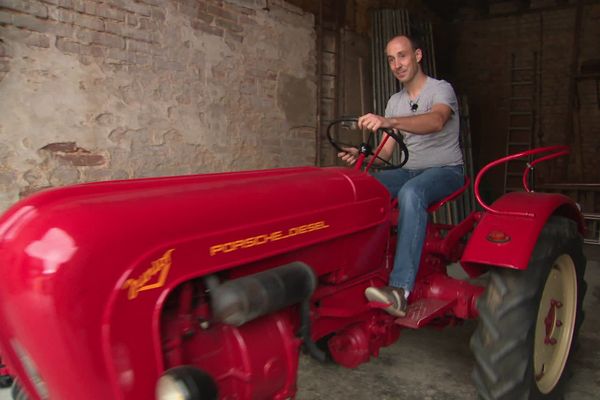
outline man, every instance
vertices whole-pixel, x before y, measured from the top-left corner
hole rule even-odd
[[[369,113],[360,117],[358,123],[359,128],[375,131],[381,128],[388,128],[401,132],[409,152],[409,160],[403,168],[378,172],[374,176],[398,199],[399,205],[398,235],[395,259],[388,286],[379,288],[370,287],[364,293],[369,300],[391,304],[385,310],[395,316],[402,317],[406,315],[408,295],[413,288],[425,238],[428,215],[427,206],[442,199],[462,186],[464,182],[462,153],[459,144],[459,124],[458,105],[454,91],[449,83],[426,76],[419,65],[423,55],[415,40],[406,36],[396,36],[389,41],[386,47],[387,60],[393,74],[403,85],[403,89],[389,99],[385,112],[385,117]],[[339,157],[350,164],[356,163],[358,152],[353,148],[344,148],[344,152],[337,153]],[[395,141],[389,139],[378,156],[389,161],[395,147]]]

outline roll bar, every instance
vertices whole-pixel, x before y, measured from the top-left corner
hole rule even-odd
[[[476,177],[474,184],[474,193],[477,201],[483,209],[493,214],[533,217],[534,215],[526,212],[500,211],[491,207],[482,200],[480,193],[479,188],[483,175],[492,168],[509,161],[521,158],[540,154],[549,153],[527,163],[526,167],[523,172],[522,179],[523,188],[527,192],[533,191],[527,183],[530,173],[538,163],[562,156],[570,154],[570,147],[561,145],[557,145],[533,149],[506,156],[488,164],[480,170]]]

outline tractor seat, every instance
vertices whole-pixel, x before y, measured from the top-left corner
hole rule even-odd
[[[428,213],[433,213],[449,201],[453,200],[463,193],[469,187],[470,183],[470,178],[467,176],[465,176],[465,181],[464,185],[446,197],[437,202],[430,205],[427,209]]]

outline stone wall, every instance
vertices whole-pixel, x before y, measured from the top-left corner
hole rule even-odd
[[[265,2],[260,0],[0,0],[0,212],[23,196],[42,188],[89,181],[278,167],[313,164],[315,155],[316,97],[314,17],[280,0]]]

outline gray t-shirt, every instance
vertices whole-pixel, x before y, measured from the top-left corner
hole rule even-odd
[[[463,164],[462,154],[459,143],[459,121],[458,104],[454,90],[448,82],[428,77],[418,98],[413,102],[419,105],[416,110],[412,112],[410,98],[405,89],[395,94],[389,99],[385,112],[385,117],[396,117],[417,115],[429,112],[434,104],[447,104],[452,110],[452,114],[441,131],[424,135],[418,135],[405,132],[401,132],[409,152],[409,159],[404,168],[411,169],[422,169],[432,167],[458,165]]]

